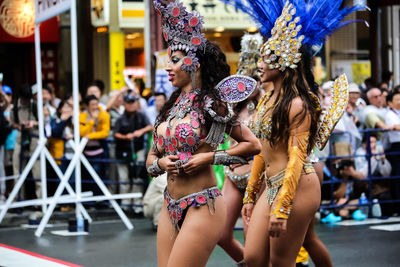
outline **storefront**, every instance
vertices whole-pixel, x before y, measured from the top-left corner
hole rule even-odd
[[[34,1],[18,0],[0,0],[0,71],[4,76],[3,84],[16,88],[25,83],[32,84],[36,82],[35,58],[34,53],[34,26],[35,20]],[[45,22],[40,25],[40,33],[42,56],[42,80],[51,80],[58,84],[58,56],[59,30],[59,23],[58,18],[54,18]]]

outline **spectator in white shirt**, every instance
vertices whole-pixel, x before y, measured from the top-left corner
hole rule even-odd
[[[383,108],[383,98],[381,90],[377,88],[371,88],[367,93],[367,97],[370,104],[362,110],[361,115],[359,119],[364,124],[366,128],[379,128],[389,130],[392,128],[385,123],[385,115],[388,109]]]
[[[166,101],[166,96],[164,93],[160,92],[156,92],[155,94],[154,92],[154,105],[147,108],[146,113],[148,117],[151,124],[154,125],[157,117],[159,113],[164,105]]]
[[[383,138],[383,143],[388,152],[400,153],[400,90],[394,90],[387,96],[387,101],[389,106],[389,110],[386,115],[385,118],[387,125],[393,128],[394,131],[386,132]],[[400,176],[400,155],[394,155],[388,155],[388,159],[392,164],[393,168],[392,175],[396,176]],[[400,199],[400,180],[393,180],[392,191],[394,199]],[[399,205],[397,205],[398,210],[397,211],[399,214],[400,210]]]

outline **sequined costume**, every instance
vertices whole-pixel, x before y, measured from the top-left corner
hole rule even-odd
[[[214,149],[224,141],[224,135],[228,126],[234,126],[233,103],[239,102],[247,98],[255,90],[256,80],[242,75],[233,75],[223,79],[213,88],[194,89],[188,92],[181,91],[172,108],[165,113],[169,116],[164,120],[156,120],[152,149],[159,157],[171,155],[176,155],[180,158],[174,162],[179,174],[184,175],[183,165],[187,163],[202,143],[206,143]],[[197,11],[189,12],[183,4],[177,0],[169,3],[158,0],[153,0],[155,11],[161,16],[163,27],[163,36],[168,45],[168,53],[170,57],[173,51],[180,51],[184,54],[181,65],[181,69],[189,74],[193,88],[196,88],[196,74],[201,64],[201,59],[207,47],[207,42],[202,31],[203,18]],[[168,205],[168,209],[171,220],[175,227],[179,230],[187,209],[191,206],[201,207],[222,194],[215,188],[210,188],[176,200],[172,199],[167,189],[164,195]],[[239,156],[230,155],[225,151],[214,151],[214,164],[225,165],[248,162]],[[163,171],[158,164],[158,157],[153,163],[147,167],[148,172],[154,176],[161,174]],[[203,89],[210,93],[201,99],[197,99]],[[222,115],[216,111],[222,107],[226,107],[226,114]]]
[[[242,36],[241,43],[241,51],[239,56],[239,60],[237,74],[251,76],[256,76],[258,68],[257,63],[260,57],[260,49],[263,42],[263,37],[258,33],[254,34],[250,34],[246,33],[246,34]],[[224,174],[226,178],[230,179],[237,189],[243,193],[245,191],[247,184],[251,172],[250,169],[247,173],[241,174],[236,173],[235,170],[231,170],[227,165],[224,169]],[[246,107],[248,111],[248,117],[240,119],[242,124],[248,126],[249,120],[257,104],[257,100],[253,99],[248,103]],[[234,140],[231,141],[231,146],[234,146],[235,144]]]
[[[284,73],[287,69],[296,69],[302,57],[300,47],[321,47],[324,42],[325,37],[340,27],[353,21],[340,22],[344,17],[357,10],[366,8],[362,5],[341,8],[342,1],[310,0],[283,1],[279,0],[222,0],[228,4],[232,4],[247,14],[260,25],[260,30],[268,39],[261,48],[262,59],[271,70],[276,69]],[[288,161],[286,169],[267,179],[267,184],[269,193],[268,198],[273,202],[279,189],[280,193],[275,208],[270,212],[278,218],[288,218],[291,211],[292,203],[301,174],[305,168],[307,160],[307,154],[310,149],[308,144],[310,132],[305,132],[288,137],[287,149]],[[348,99],[348,88],[346,76],[342,75],[336,81],[333,89],[335,96],[332,101],[330,108],[318,126],[316,143],[319,149],[323,148],[333,128],[344,112]],[[258,104],[256,116],[249,126],[261,140],[270,140],[273,127],[270,112],[274,107],[271,102],[278,103],[281,99],[276,102],[270,100],[272,92],[263,97]],[[259,190],[261,184],[260,180],[265,169],[265,163],[260,153],[254,160],[252,172],[244,198],[244,203],[255,202],[255,192]],[[317,95],[309,91],[310,97],[316,101],[315,106],[319,106]]]
[[[179,231],[181,227],[189,207],[195,207],[197,208],[206,204],[211,212],[215,212],[215,200],[217,197],[222,195],[220,189],[217,187],[213,187],[202,190],[202,191],[191,194],[176,200],[171,197],[168,191],[168,186],[164,192],[164,198],[166,202],[169,215],[171,219],[172,223],[177,231]]]

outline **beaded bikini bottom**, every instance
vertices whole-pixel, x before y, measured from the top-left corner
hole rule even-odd
[[[271,177],[267,177],[266,173],[264,171],[264,175],[266,184],[266,189],[267,201],[271,206],[276,197],[280,188],[283,184],[285,175],[285,169],[275,175]],[[303,166],[303,172],[306,174],[315,173],[315,171],[312,165],[313,164],[309,162],[305,162]]]
[[[171,197],[168,191],[168,187],[165,188],[164,193],[164,199],[166,200],[168,212],[173,225],[174,225],[175,229],[179,231],[181,227],[189,207],[192,206],[197,208],[204,205],[208,205],[210,213],[215,212],[215,199],[222,194],[219,188],[217,186],[209,188],[200,191],[186,196],[176,200]],[[212,212],[211,207],[213,210]]]
[[[234,173],[230,170],[229,166],[225,166],[224,169],[224,173],[226,178],[227,176],[239,190],[239,191],[244,192],[246,188],[248,180],[250,176],[250,172],[247,173],[243,175],[239,175]]]

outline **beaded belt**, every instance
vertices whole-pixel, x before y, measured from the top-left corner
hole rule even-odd
[[[276,197],[280,188],[283,184],[285,173],[285,169],[275,175],[271,177],[267,177],[267,176],[265,171],[264,174],[267,190],[266,188],[267,197],[267,201],[271,206]],[[315,171],[312,165],[313,164],[309,162],[305,162],[303,166],[303,170],[304,174],[316,173],[315,172]]]

